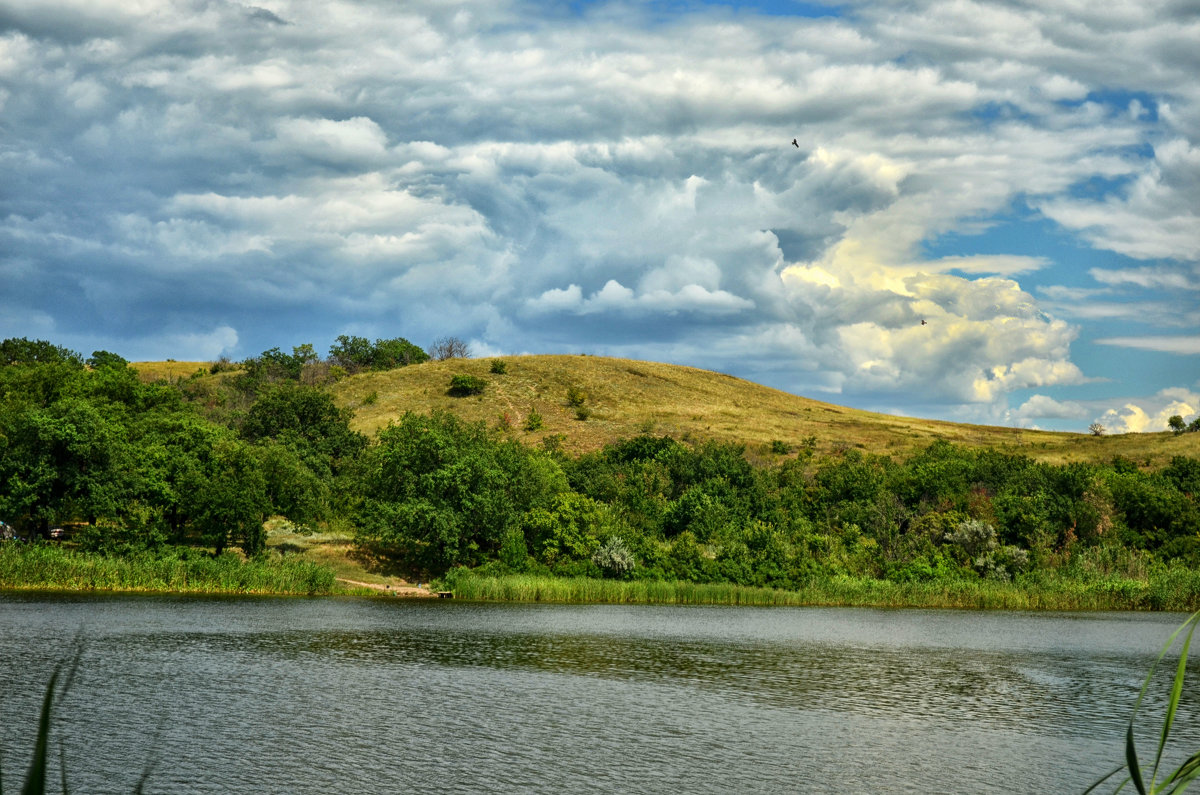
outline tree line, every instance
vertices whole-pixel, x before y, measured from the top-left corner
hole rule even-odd
[[[314,362],[311,347],[264,352],[230,378],[144,384],[121,357],[101,351],[88,358],[41,341],[7,340],[0,344],[0,518],[35,535],[65,520],[86,523],[77,540],[81,546],[109,555],[146,554],[184,544],[219,551],[235,546],[252,556],[264,551],[264,520],[279,515],[300,526],[351,529],[360,547],[423,579],[463,566],[491,571],[718,582],[792,588],[814,577],[849,575],[904,581],[970,577],[1010,580],[1048,569],[1131,572],[1172,563],[1200,566],[1200,460],[1180,456],[1153,472],[1123,458],[1100,464],[1049,465],[1015,453],[937,442],[903,461],[850,449],[820,457],[806,444],[795,457],[752,464],[741,445],[640,435],[583,455],[567,456],[551,437],[541,448],[522,444],[503,429],[466,423],[451,414],[405,414],[370,439],[350,428],[351,412],[336,405],[327,389],[301,377]],[[347,336],[335,344],[337,367],[409,366],[429,353],[388,340],[362,346]]]

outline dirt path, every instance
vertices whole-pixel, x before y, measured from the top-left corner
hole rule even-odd
[[[354,586],[367,588],[392,594],[399,597],[414,598],[429,598],[438,596],[427,588],[414,586],[409,584],[395,585],[388,585],[376,583],[371,583],[338,577],[337,581]]]

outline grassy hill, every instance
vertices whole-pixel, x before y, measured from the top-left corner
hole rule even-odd
[[[608,442],[645,432],[695,440],[712,439],[743,443],[752,458],[772,459],[771,446],[777,439],[795,451],[809,439],[819,453],[848,447],[902,457],[939,439],[1018,452],[1046,462],[1107,461],[1119,455],[1144,464],[1162,464],[1177,454],[1200,457],[1200,434],[1155,433],[1096,436],[906,418],[847,408],[790,394],[723,374],[683,366],[601,357],[566,355],[535,355],[480,359],[458,359],[354,376],[332,386],[336,401],[356,412],[353,427],[370,435],[406,411],[448,410],[469,421],[503,426],[524,443],[539,444],[546,436],[562,435],[562,449],[574,453],[597,449]],[[183,378],[208,365],[204,363],[168,362],[135,364],[146,378]],[[480,395],[461,397],[449,395],[450,379],[457,374],[473,375],[488,382]],[[583,395],[584,420],[568,400],[569,389]],[[533,411],[543,418],[540,430],[524,430]],[[504,374],[491,373],[492,361],[504,362]]]

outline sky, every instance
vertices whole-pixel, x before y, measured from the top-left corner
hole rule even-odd
[[[134,360],[241,358],[309,343],[324,353],[339,335],[408,339],[423,347],[447,335],[466,340],[477,357],[546,352],[616,356],[704,367],[832,403],[901,415],[1085,433],[1097,421],[1110,433],[1164,430],[1172,414],[1190,421],[1200,413],[1200,0],[898,0],[894,2],[469,0],[0,0],[0,337],[41,338],[86,354],[104,349]]]

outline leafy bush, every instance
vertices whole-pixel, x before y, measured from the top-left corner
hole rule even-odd
[[[128,361],[124,358],[114,353],[106,351],[94,351],[91,357],[86,360],[86,364],[93,369],[110,368],[123,369],[128,366]]]
[[[622,579],[627,577],[632,573],[635,566],[635,560],[633,555],[623,538],[617,534],[609,537],[593,554],[591,559],[594,564],[599,567],[606,577]]]
[[[239,366],[231,361],[227,356],[222,355],[210,364],[209,373],[214,374],[230,371],[238,369]]]
[[[1029,555],[1027,551],[1011,545],[1002,545],[998,542],[995,528],[989,524],[975,520],[969,520],[960,524],[954,532],[947,534],[945,540],[950,546],[966,556],[968,564],[985,578],[1006,581],[1025,569],[1029,563]]]
[[[500,375],[506,374],[507,370],[507,362],[499,359],[493,359],[490,363],[490,373]]]
[[[518,573],[526,570],[530,566],[529,554],[524,532],[519,527],[512,527],[504,534],[497,557],[509,570]]]
[[[526,418],[524,426],[524,430],[531,432],[539,430],[542,428],[544,423],[542,415],[532,408]]]
[[[246,359],[241,363],[249,381],[299,380],[304,365],[310,361],[308,354],[312,346],[303,346],[308,350],[296,349],[291,355],[284,353],[278,346],[262,352],[259,356]]]
[[[485,379],[479,377],[466,374],[457,374],[451,377],[450,383],[449,394],[457,397],[461,397],[480,394],[485,390],[487,383]]]

